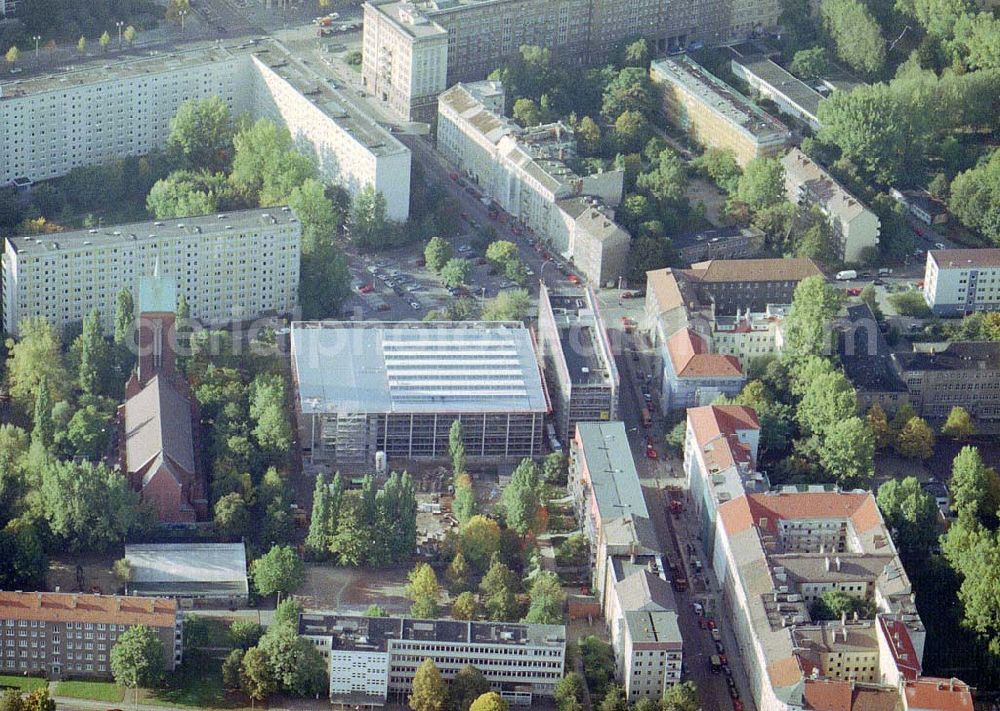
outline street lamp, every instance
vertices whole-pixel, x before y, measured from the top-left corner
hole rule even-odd
[[[181,27],[182,33],[184,30],[185,17],[189,12],[183,9],[178,11],[178,15],[180,18]]]
[[[547,258],[542,264],[539,270],[539,279],[544,285],[544,271],[546,266],[553,262],[553,259]]]
[[[39,52],[39,42],[41,38],[38,34],[32,37],[35,44],[35,57],[37,61]]]
[[[116,26],[118,30],[119,47],[121,49],[123,40],[122,39],[122,32],[125,25],[124,21],[117,21]]]

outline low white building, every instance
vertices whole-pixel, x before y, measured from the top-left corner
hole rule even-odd
[[[331,703],[361,706],[382,706],[409,693],[418,667],[426,659],[431,659],[447,683],[466,665],[475,666],[489,682],[492,689],[513,705],[530,706],[535,697],[552,697],[557,683],[564,675],[566,628],[562,625],[551,625],[461,621],[440,619],[428,620],[398,617],[370,617],[317,612],[300,614],[299,634],[313,643],[329,665]]]
[[[253,40],[236,44],[202,44],[166,54],[133,56],[110,61],[106,58],[78,62],[68,71],[0,81],[0,185],[22,180],[37,181],[63,176],[76,167],[100,164],[126,156],[141,156],[163,146],[170,132],[170,120],[184,101],[219,96],[226,102],[234,116],[268,117],[288,128],[300,149],[312,156],[325,180],[342,185],[353,194],[369,184],[385,195],[387,214],[393,220],[405,220],[409,209],[410,152],[393,135],[363,114],[275,40]]]
[[[817,205],[827,217],[834,233],[838,258],[845,262],[858,262],[863,256],[863,249],[877,247],[879,242],[880,222],[877,216],[842,186],[825,170],[797,148],[793,148],[781,159],[785,172],[785,183],[787,198],[794,203],[807,206]]]
[[[547,243],[551,249],[572,260],[588,280],[601,285],[616,281],[624,271],[631,235],[614,222],[614,208],[623,198],[624,172],[616,170],[581,177],[572,171],[566,163],[576,155],[576,142],[572,129],[560,122],[523,129],[501,113],[502,102],[495,99],[502,90],[497,82],[477,82],[470,84],[458,84],[441,95],[438,101],[438,146],[444,156],[461,170],[520,225]]]
[[[179,543],[175,544],[138,544],[125,546],[125,557],[129,565],[130,577],[126,585],[126,595],[178,598],[183,606],[246,605],[249,590],[245,547],[243,543]]]
[[[1000,310],[1000,248],[928,250],[926,262],[923,291],[924,299],[935,315],[944,316],[961,316],[966,314]]]
[[[301,225],[290,207],[279,207],[116,225],[38,236],[7,237],[2,261],[4,331],[15,336],[23,319],[42,316],[57,329],[79,322],[94,308],[99,309],[105,333],[113,332],[116,295],[126,287],[137,297],[140,278],[152,274],[157,265],[161,274],[174,279],[189,305],[191,317],[206,325],[219,326],[268,314],[290,314],[298,305]]]
[[[756,94],[774,102],[782,112],[794,117],[807,124],[812,130],[817,131],[821,126],[818,116],[818,107],[824,96],[817,91],[794,76],[782,67],[766,57],[756,55],[731,59],[731,67],[733,74],[747,83]]]

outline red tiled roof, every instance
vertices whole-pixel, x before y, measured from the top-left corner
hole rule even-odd
[[[764,258],[766,259],[713,260],[692,264],[689,271],[691,275],[705,282],[757,282],[780,281],[799,281],[812,276],[822,276],[822,272],[811,258]]]
[[[178,603],[174,599],[66,593],[32,592],[25,593],[9,592],[0,592],[0,618],[54,622],[85,622],[130,625],[144,625],[152,627],[174,627]]]
[[[696,440],[706,459],[706,465],[710,464],[709,459],[720,469],[728,468],[739,462],[751,462],[751,454],[749,448],[737,438],[737,431],[760,428],[755,412],[750,408],[737,405],[712,405],[688,409],[687,416]],[[729,446],[713,447],[709,452],[706,448],[710,442],[724,442]]]
[[[710,353],[706,342],[702,337],[690,329],[680,329],[667,340],[667,348],[677,377],[704,377],[708,376],[727,377],[738,377],[743,374],[738,360],[735,356],[715,354]]]
[[[909,710],[958,711],[969,711],[973,709],[972,689],[962,681],[955,679],[942,679],[931,677],[926,677],[919,680],[905,682],[903,691],[905,708]]]
[[[817,680],[807,679],[805,685],[803,695],[806,710],[815,711],[851,711],[852,701],[852,690],[850,682],[839,680]]]
[[[791,686],[801,681],[802,677],[802,673],[797,659],[793,655],[770,663],[767,667],[767,672],[772,684],[775,688]]]
[[[880,522],[877,506],[871,493],[807,492],[791,492],[793,493],[748,494],[753,520],[768,519],[767,530],[773,532],[777,529],[777,521],[784,520],[832,518],[851,519],[859,533],[866,531]]]
[[[907,680],[915,680],[919,678],[921,670],[921,663],[912,642],[907,626],[900,621],[879,614],[878,619],[881,631],[889,648],[896,666],[901,676]]]
[[[720,504],[718,510],[718,516],[728,536],[732,537],[753,527],[754,521],[746,496],[741,497]]]

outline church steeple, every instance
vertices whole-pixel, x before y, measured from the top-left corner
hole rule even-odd
[[[171,277],[162,276],[160,272],[160,261],[158,256],[154,265],[152,277],[141,277],[139,295],[138,344],[139,348],[138,369],[138,385],[142,387],[155,376],[159,374],[172,376],[175,372],[176,360],[176,341],[175,330],[177,295],[176,280]]]

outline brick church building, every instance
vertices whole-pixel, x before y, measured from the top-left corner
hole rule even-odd
[[[161,524],[192,523],[209,519],[207,482],[199,460],[197,431],[198,411],[185,377],[176,368],[176,315],[177,289],[175,279],[160,276],[158,267],[151,278],[142,278],[139,289],[137,332],[138,356],[137,366],[126,385],[125,402],[119,407],[120,463],[133,489],[140,493],[143,501],[151,503]]]

